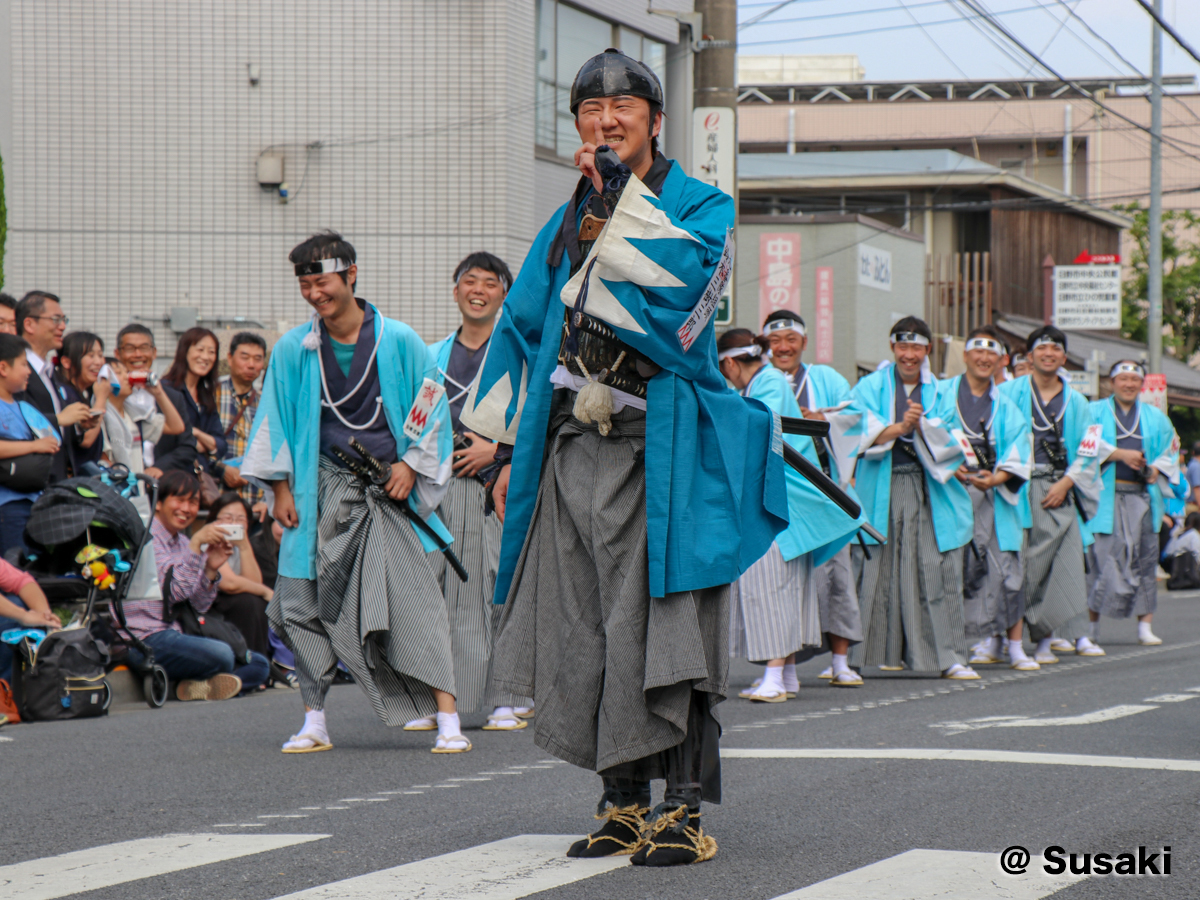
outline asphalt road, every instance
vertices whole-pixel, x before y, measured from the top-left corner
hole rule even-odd
[[[432,734],[388,730],[377,722],[359,689],[334,687],[327,709],[335,751],[286,757],[278,747],[302,723],[299,692],[279,690],[225,703],[170,703],[160,711],[129,710],[103,719],[15,726],[0,730],[0,899],[69,896],[131,900],[266,900],[329,884],[327,897],[420,897],[661,898],[769,900],[841,876],[840,880],[800,893],[800,898],[991,897],[1200,897],[1200,745],[1200,619],[1200,594],[1163,595],[1154,625],[1165,645],[1140,648],[1134,623],[1105,621],[1102,660],[1068,656],[1034,674],[989,666],[974,684],[870,671],[863,689],[833,689],[815,677],[827,658],[802,666],[800,695],[785,704],[754,704],[734,698],[722,705],[725,803],[706,812],[705,825],[721,846],[714,861],[681,869],[567,868],[557,858],[536,871],[484,878],[488,865],[519,863],[523,846],[502,845],[489,861],[480,845],[524,835],[579,835],[590,829],[599,786],[595,775],[555,761],[535,746],[531,733],[483,732],[481,716],[464,717],[474,752],[456,756],[432,755]],[[1023,878],[1004,876],[992,856],[1015,844],[1038,854],[1050,844],[1079,853],[1173,850],[1170,876],[1092,877],[1064,887],[1034,870]],[[173,835],[217,835],[217,861],[200,865],[184,838],[168,864],[137,862],[95,869],[95,859],[124,852],[109,845]],[[405,869],[390,888],[336,882],[455,852],[457,862]],[[318,836],[272,850],[253,844],[277,835]],[[755,670],[735,662],[732,692],[748,683]],[[553,857],[567,840],[529,839]],[[395,888],[423,878],[430,884],[407,894]],[[456,865],[467,871],[460,883],[442,882]],[[931,750],[978,751],[940,759]],[[1136,762],[1132,758],[1184,761],[1181,765]],[[89,857],[46,858],[101,848]],[[816,751],[827,758],[806,758],[787,751]],[[903,857],[912,850],[956,851]],[[770,751],[765,759],[736,752]],[[855,877],[871,884],[845,887]]]

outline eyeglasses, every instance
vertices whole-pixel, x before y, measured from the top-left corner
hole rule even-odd
[[[60,315],[54,316],[28,316],[25,318],[31,318],[39,320],[49,320],[53,322],[55,326],[65,326],[69,325],[70,320],[68,316]]]

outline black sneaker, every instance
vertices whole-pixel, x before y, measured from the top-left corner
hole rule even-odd
[[[715,856],[718,848],[714,839],[704,833],[700,825],[700,813],[689,813],[687,806],[681,806],[671,811],[664,810],[664,805],[659,805],[647,820],[647,834],[641,847],[631,858],[631,864],[655,867],[662,867],[707,861]]]
[[[624,807],[611,806],[595,816],[596,820],[605,820],[604,825],[588,837],[573,843],[566,853],[569,858],[592,858],[635,854],[642,845],[642,832],[645,822],[645,814],[649,811],[647,807],[640,807],[635,804]]]

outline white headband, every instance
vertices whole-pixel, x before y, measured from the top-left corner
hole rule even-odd
[[[792,330],[802,337],[806,335],[805,326],[800,322],[790,319],[779,319],[764,324],[761,334],[765,337],[776,331],[788,329]]]
[[[1110,379],[1119,374],[1131,374],[1136,375],[1141,378],[1145,378],[1146,374],[1144,367],[1136,363],[1126,361],[1116,363],[1112,368],[1109,375]]]
[[[930,342],[925,336],[915,332],[899,332],[890,335],[889,340],[891,345],[898,343],[908,343],[929,346]]]
[[[338,273],[346,271],[350,268],[351,263],[342,259],[332,258],[319,260],[307,263],[300,263],[295,265],[294,269],[296,277],[300,277],[330,273]]]
[[[762,353],[762,348],[756,344],[751,344],[720,351],[718,355],[718,360],[743,356],[759,357]]]
[[[1006,353],[1006,348],[998,340],[983,336],[978,336],[968,340],[965,345],[964,352],[967,352],[978,349],[986,350],[1002,356]]]
[[[1043,334],[1036,339],[1030,347],[1030,351],[1042,345],[1051,344],[1065,351],[1065,344],[1057,339],[1047,334]]]

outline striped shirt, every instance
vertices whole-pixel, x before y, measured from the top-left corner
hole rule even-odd
[[[207,612],[217,595],[217,584],[208,580],[204,572],[207,554],[192,552],[188,535],[183,531],[173,536],[155,516],[151,521],[151,531],[159,581],[163,582],[169,569],[173,568],[171,601],[174,605],[189,599],[198,613]],[[167,623],[163,621],[165,599],[126,600],[123,605],[129,629],[140,639],[167,629],[182,630],[177,622]]]
[[[260,394],[253,388],[243,394],[236,394],[231,375],[224,375],[218,379],[216,387],[217,406],[221,424],[228,447],[226,459],[237,460],[238,467],[247,449]],[[252,484],[238,489],[238,493],[251,505],[262,499],[262,491]],[[239,419],[239,413],[245,410]]]

